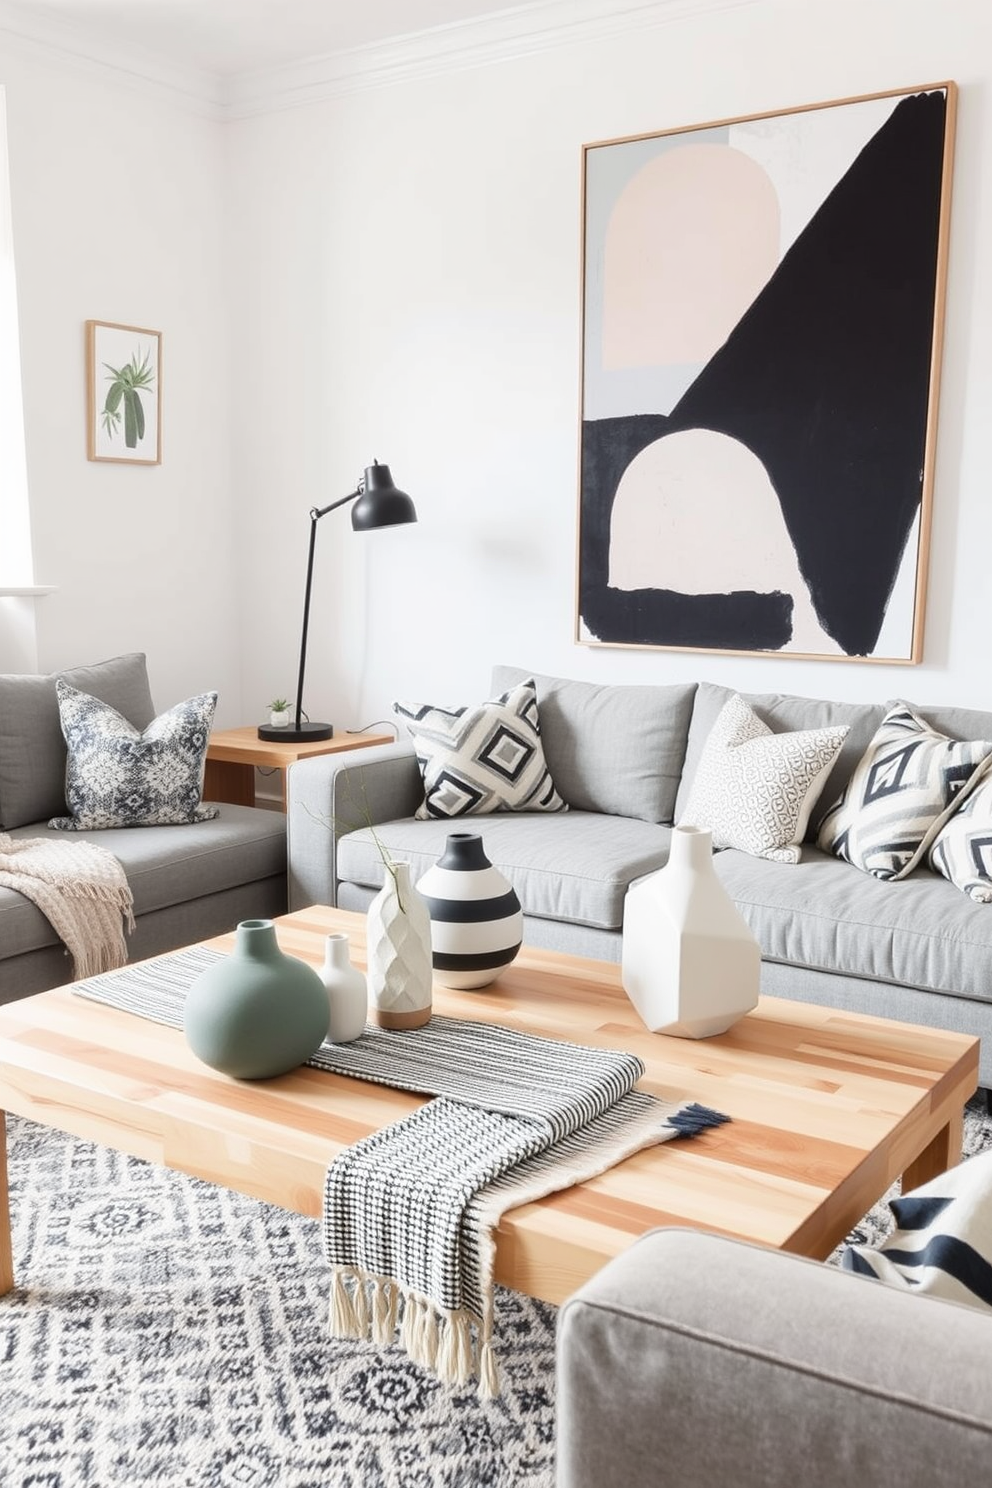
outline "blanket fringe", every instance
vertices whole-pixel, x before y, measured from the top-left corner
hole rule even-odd
[[[491,1319],[485,1322],[466,1310],[447,1311],[439,1308],[423,1295],[400,1286],[394,1279],[361,1272],[349,1267],[332,1266],[328,1300],[328,1329],[334,1337],[371,1341],[385,1347],[395,1343],[399,1323],[399,1343],[413,1362],[433,1371],[443,1383],[462,1388],[476,1373],[480,1400],[494,1399],[500,1392],[499,1371],[492,1339]]]

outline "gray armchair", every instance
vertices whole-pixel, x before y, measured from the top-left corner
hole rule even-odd
[[[736,1488],[943,1488],[989,1482],[992,1462],[992,1315],[972,1308],[913,1294],[819,1263],[708,1234],[676,1229],[652,1232],[604,1268],[564,1305],[559,1318],[557,1488],[714,1488],[731,1482]]]

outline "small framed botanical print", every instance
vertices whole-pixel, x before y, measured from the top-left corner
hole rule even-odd
[[[86,322],[87,395],[87,455],[90,460],[124,463],[161,464],[162,352],[162,332],[125,325],[91,320]]]

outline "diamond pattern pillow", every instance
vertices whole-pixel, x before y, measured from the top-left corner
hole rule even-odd
[[[734,695],[725,703],[706,740],[680,824],[711,828],[714,848],[735,848],[759,857],[786,863],[797,863],[812,808],[849,730],[847,724],[781,734],[770,731],[740,695]]]
[[[992,903],[992,775],[986,775],[947,820],[934,838],[929,850],[928,861],[930,868],[947,879],[977,902]]]
[[[216,691],[197,695],[166,711],[140,732],[112,707],[58,679],[57,688],[62,729],[67,744],[66,799],[71,816],[50,819],[50,828],[73,831],[138,826],[187,824],[216,818],[218,807],[200,805],[206,751],[217,698]]]
[[[942,734],[917,716],[906,703],[898,702],[887,713],[840,799],[834,804],[823,819],[818,840],[820,847],[884,881],[904,878],[923,859],[932,841],[992,760],[992,741],[959,741]]]
[[[560,812],[569,809],[556,790],[546,764],[541,738],[535,682],[529,678],[498,697],[474,707],[445,708],[424,704],[394,702],[394,708],[413,738],[425,788],[425,799],[415,814],[421,819],[447,818],[504,811]]]

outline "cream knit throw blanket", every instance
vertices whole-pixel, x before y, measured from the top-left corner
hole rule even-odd
[[[128,962],[124,928],[134,929],[132,893],[119,862],[109,851],[85,841],[58,841],[45,838],[15,839],[0,833],[0,885],[22,893],[42,911],[65,944],[73,960],[73,978],[77,980],[122,966]]]

